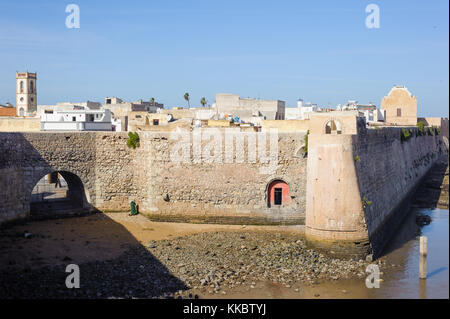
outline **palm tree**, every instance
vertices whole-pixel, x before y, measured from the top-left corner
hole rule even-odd
[[[155,99],[153,96],[150,100],[150,101],[153,105],[155,101]]]
[[[189,93],[186,92],[184,95],[184,99],[188,102],[188,106],[190,109],[190,103],[189,99],[190,101]]]
[[[207,101],[205,97],[202,97],[200,101],[201,104],[204,108],[207,103]]]

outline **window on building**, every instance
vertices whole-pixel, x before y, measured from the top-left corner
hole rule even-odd
[[[23,93],[23,81],[20,81],[20,93]]]
[[[153,119],[153,125],[159,125],[159,119]]]
[[[45,110],[44,113],[47,114],[53,114],[53,110]]]
[[[74,115],[72,118],[72,121],[76,121],[76,117]]]
[[[281,205],[282,203],[282,188],[275,188],[274,191],[274,205]]]
[[[111,99],[106,99],[106,104],[111,104]]]
[[[34,85],[33,81],[30,81],[30,93],[34,93]]]
[[[397,117],[401,117],[401,108],[397,108]]]

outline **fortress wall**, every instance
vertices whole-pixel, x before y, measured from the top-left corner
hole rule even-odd
[[[354,254],[360,256],[370,253],[379,254],[408,209],[408,200],[420,181],[440,156],[448,153],[442,136],[415,136],[401,143],[401,128],[388,127],[377,129],[366,129],[364,121],[355,120],[349,121],[345,125],[355,128],[354,133],[340,134],[325,134],[319,129],[313,130],[309,138],[307,196],[306,221],[305,233],[310,244],[340,254]],[[317,122],[326,123],[329,119],[316,117]],[[344,126],[344,131],[353,131]],[[317,125],[318,129],[323,125]],[[415,131],[417,127],[411,127]]]
[[[359,161],[354,161],[361,198],[371,203],[364,210],[365,221],[368,235],[373,249],[375,253],[380,252],[387,240],[408,211],[409,201],[420,181],[440,156],[447,154],[442,135],[438,136],[416,136],[417,127],[412,127],[413,136],[407,140],[402,142],[400,138],[402,128],[383,128],[375,130],[360,130],[360,134],[355,137],[354,146],[354,156],[358,156]]]
[[[34,131],[38,132],[41,128],[40,118],[20,117],[0,117],[0,132],[29,132]]]
[[[303,157],[304,133],[286,134],[278,134],[278,161],[273,172],[265,172],[259,169],[270,166],[261,162],[258,153],[254,162],[247,158],[252,151],[247,142],[243,145],[245,157],[243,163],[236,163],[236,145],[234,151],[230,153],[233,157],[229,163],[225,163],[225,129],[202,129],[202,133],[209,132],[220,132],[219,152],[206,150],[215,144],[207,137],[203,137],[200,156],[195,156],[193,135],[189,133],[187,139],[165,133],[147,132],[141,134],[147,162],[141,166],[147,165],[146,180],[147,193],[142,195],[141,210],[159,220],[169,220],[211,222],[275,224],[303,224],[306,201],[306,158]],[[282,208],[267,208],[267,188],[270,182],[280,178],[289,184],[292,201],[291,206]],[[180,161],[174,161],[170,154],[178,147],[187,151],[187,157]],[[270,146],[268,135],[266,141],[266,154],[269,154]],[[247,133],[256,136],[266,136],[259,133]],[[211,158],[209,154],[215,154],[219,157]]]
[[[306,160],[303,156],[304,134],[278,134],[278,160],[275,164],[273,172],[262,172],[259,168],[269,166],[257,156],[255,162],[248,160],[248,154],[252,153],[244,143],[245,160],[238,164],[235,158],[229,163],[224,163],[225,154],[221,154],[223,163],[208,162],[208,147],[212,141],[207,137],[203,139],[199,161],[195,163],[192,142],[171,138],[170,132],[140,132],[140,147],[132,150],[126,146],[127,133],[107,132],[46,132],[42,133],[0,133],[0,222],[29,215],[31,191],[40,178],[54,171],[67,171],[79,177],[83,183],[87,205],[103,211],[128,211],[132,200],[138,204],[140,211],[160,220],[176,220],[241,223],[274,223],[297,224],[304,222],[306,177]],[[292,201],[288,207],[278,208],[267,208],[267,189],[269,182],[280,178],[289,184]],[[189,161],[180,163],[172,160],[170,154],[176,145],[189,148]],[[270,143],[267,137],[266,144],[268,155]]]
[[[263,130],[267,130],[271,128],[277,128],[279,132],[295,132],[302,131],[306,132],[308,130],[309,126],[309,120],[286,120],[282,121],[278,120],[262,120],[261,123],[261,129]]]
[[[364,215],[361,203],[360,191],[357,182],[358,178],[355,168],[353,151],[354,135],[346,134],[329,135],[312,133],[309,137],[307,193],[306,222],[305,233],[309,242],[316,247],[331,250],[337,253],[351,251],[354,247],[355,253],[359,253],[368,245],[369,241],[365,225]]]
[[[25,206],[25,202],[21,193],[16,191],[22,187],[23,171],[16,167],[1,167],[0,170],[0,224],[6,221],[12,220],[20,218],[26,217],[27,213]]]
[[[77,175],[83,183],[86,195],[86,207],[95,197],[94,183],[95,177],[94,167],[95,152],[94,136],[89,134],[55,133],[0,133],[0,222],[18,217],[23,217],[29,214],[32,189],[41,178],[54,171],[65,171]]]
[[[96,197],[93,203],[95,207],[102,211],[130,211],[130,202],[133,200],[138,202],[141,195],[141,190],[145,189],[140,176],[145,173],[144,161],[139,159],[148,157],[143,148],[130,149],[126,144],[128,137],[127,132],[100,132],[96,133],[86,133],[95,136],[95,161],[91,164],[96,173],[94,175],[95,179],[94,183]]]

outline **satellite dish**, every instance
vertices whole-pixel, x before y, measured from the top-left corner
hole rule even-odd
[[[167,122],[171,122],[173,119],[173,118],[172,114],[168,114],[166,118]]]

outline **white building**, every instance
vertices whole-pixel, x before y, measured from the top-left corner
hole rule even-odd
[[[53,114],[56,110],[60,111],[73,110],[99,110],[101,106],[101,104],[97,102],[87,101],[85,102],[75,102],[77,103],[69,102],[60,102],[55,105],[38,105],[37,108],[37,116],[42,116],[42,114]]]
[[[310,113],[316,112],[320,111],[320,108],[316,105],[318,104],[313,104],[309,102],[305,104],[303,104],[303,100],[299,99],[297,103],[297,107],[295,108],[286,108],[285,111],[285,119],[288,120],[305,120],[310,118]]]
[[[337,110],[347,111],[350,110],[357,110],[360,117],[364,117],[366,121],[366,123],[375,122],[384,122],[385,120],[385,111],[383,110],[378,109],[375,105],[369,102],[369,104],[359,104],[358,101],[354,100],[349,100],[343,107],[339,109],[339,107]]]
[[[304,120],[308,119],[309,121],[310,117],[310,114],[314,112],[318,112],[322,110],[317,106],[318,105],[310,102],[307,102],[307,103],[303,105],[303,101],[301,100],[300,99],[298,103],[298,107],[300,110],[300,119]]]
[[[117,97],[106,97],[105,102],[102,106],[103,109],[109,109],[113,113],[113,117],[116,119],[126,116],[128,116],[128,112],[139,111],[146,111],[150,113],[157,113],[159,110],[164,108],[164,104],[155,102],[153,98],[148,101],[144,101],[140,99],[134,102],[127,102]]]
[[[97,110],[75,109],[70,110],[54,110],[53,113],[45,113],[41,115],[41,130],[44,131],[112,131],[111,112],[108,110]]]
[[[366,110],[368,109],[364,110],[357,110],[359,111],[359,115],[360,117],[364,117],[366,119],[366,123],[373,122],[384,122],[385,120],[385,110],[376,109],[372,110]]]

